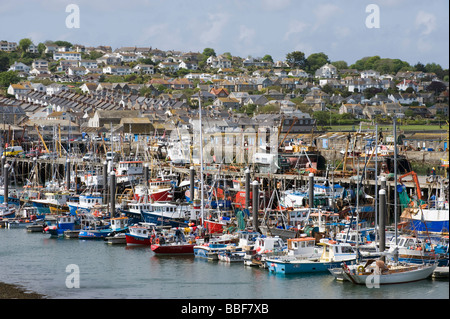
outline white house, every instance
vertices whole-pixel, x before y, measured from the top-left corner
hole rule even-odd
[[[309,76],[309,74],[303,70],[301,69],[295,69],[297,70],[292,70],[287,74],[290,76],[297,77],[301,77],[308,78]]]
[[[138,60],[139,56],[133,53],[119,53],[118,52],[117,57],[119,57],[122,62],[127,63],[132,62],[136,62]]]
[[[26,85],[22,84],[10,84],[8,88],[7,93],[12,95],[21,94],[25,94],[32,90],[31,86]]]
[[[31,83],[31,87],[32,86],[34,91],[42,93],[46,93],[46,86],[41,83]]]
[[[68,51],[66,52],[54,52],[53,55],[53,59],[55,60],[59,60],[63,59],[68,60],[75,60],[80,61],[81,59],[81,53],[73,51]]]
[[[30,67],[21,62],[16,62],[10,66],[9,71],[15,71],[20,72],[29,73],[31,69]]]
[[[67,91],[68,89],[66,85],[55,83],[51,83],[53,84],[48,85],[46,89],[46,94],[48,95],[52,95],[56,94],[60,92]]]
[[[365,70],[361,72],[360,75],[361,78],[377,78],[377,80],[380,76],[380,73],[374,70]]]
[[[98,66],[98,64],[96,60],[89,60],[83,59],[79,61],[78,66],[81,67],[93,69],[91,68],[97,68]]]
[[[181,61],[179,64],[179,68],[182,69],[197,70],[198,68],[198,64],[196,62],[190,61]]]
[[[69,67],[67,71],[65,72],[69,75],[74,76],[81,76],[86,74],[86,69],[83,67]]]
[[[337,68],[334,65],[330,64],[327,63],[318,69],[315,73],[315,77],[318,78],[333,78],[338,76]]]
[[[32,68],[48,68],[48,61],[47,61],[43,59],[37,59],[32,62]]]
[[[171,62],[162,62],[158,64],[158,66],[161,70],[166,71],[173,72],[177,72],[179,69],[179,63]]]
[[[404,91],[408,88],[410,87],[413,88],[414,91],[418,91],[418,87],[417,83],[411,80],[408,80],[404,79],[404,80],[396,85],[399,90]]]
[[[137,64],[133,69],[134,72],[140,74],[138,73],[147,74],[154,74],[154,66],[150,64]]]
[[[127,66],[107,66],[103,68],[103,73],[107,74],[116,75],[128,75],[132,73],[131,68]]]
[[[232,64],[230,60],[222,56],[214,57],[215,56],[210,56],[207,60],[206,62],[213,68],[231,68]]]

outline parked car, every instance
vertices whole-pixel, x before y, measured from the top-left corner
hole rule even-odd
[[[93,161],[94,159],[94,154],[89,152],[90,153],[87,153],[83,156],[82,161]]]
[[[19,154],[24,152],[24,151],[21,146],[9,146],[4,150],[3,155],[7,157],[9,156],[13,157],[14,156],[20,155]]]

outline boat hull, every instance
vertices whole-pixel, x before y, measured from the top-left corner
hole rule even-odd
[[[151,246],[151,250],[156,254],[162,254],[169,255],[175,254],[177,255],[182,254],[186,254],[193,255],[194,253],[194,248],[195,244],[169,244],[165,245],[153,244]]]
[[[125,236],[127,245],[143,245],[150,246],[151,244],[151,239],[150,237],[146,237],[138,236],[128,233],[126,233]]]
[[[274,260],[272,259],[266,260],[266,267],[268,268],[269,272],[283,274],[309,273],[328,272],[330,268],[335,268],[339,267],[344,262],[351,262],[356,260],[356,258],[353,259],[330,262],[324,262],[312,260],[297,260],[293,261],[285,260]]]
[[[379,275],[367,274],[354,274],[347,271],[343,271],[348,280],[354,283],[354,284],[365,285],[370,282],[373,285],[377,284],[382,285],[391,284],[395,284],[413,282],[423,280],[427,278],[432,275],[434,271],[438,264],[429,265],[419,266],[415,269],[410,271],[393,273]]]

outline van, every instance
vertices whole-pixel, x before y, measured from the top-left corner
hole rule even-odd
[[[3,153],[4,156],[15,156],[19,154],[24,152],[24,151],[21,146],[10,146],[5,149]]]

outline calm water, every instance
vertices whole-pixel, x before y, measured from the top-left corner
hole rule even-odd
[[[127,247],[123,245],[109,245],[105,242],[73,239],[54,239],[43,233],[27,233],[25,229],[0,229],[0,281],[21,285],[30,290],[58,299],[84,299],[88,298],[131,299],[263,299],[283,299],[287,298],[300,299],[349,299],[353,298],[370,299],[449,299],[449,281],[429,279],[414,283],[384,286],[370,289],[363,286],[355,286],[348,282],[338,282],[328,273],[321,275],[293,275],[287,276],[271,274],[266,270],[246,267],[242,264],[228,264],[221,262],[210,262],[189,256],[165,257],[155,256],[149,247]],[[78,265],[80,273],[80,288],[67,288],[65,282],[68,275],[65,268],[71,264]]]

